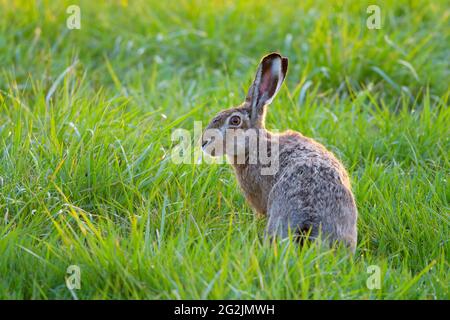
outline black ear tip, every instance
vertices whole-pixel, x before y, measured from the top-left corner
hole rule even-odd
[[[262,61],[270,61],[274,59],[282,59],[282,57],[279,53],[275,52],[273,52],[268,54],[264,56],[263,55]]]
[[[265,55],[263,59],[270,58],[282,58],[282,57],[279,53],[275,52],[271,52],[273,53],[270,53],[266,55]]]
[[[269,61],[277,58],[282,60],[282,64],[287,66],[288,62],[288,58],[283,56],[279,53],[275,52],[273,52],[266,55],[262,58],[262,61]]]

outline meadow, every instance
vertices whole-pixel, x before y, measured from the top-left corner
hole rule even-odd
[[[447,1],[392,0],[378,1],[218,1],[40,1],[0,0],[0,299],[449,299],[450,110],[449,106],[450,8]],[[288,78],[268,111],[267,128],[277,130],[294,129],[321,142],[341,159],[349,171],[359,212],[359,242],[354,257],[341,248],[334,251],[315,243],[301,248],[289,241],[269,244],[262,239],[266,218],[255,216],[241,193],[229,164],[176,164],[171,161],[172,132],[178,128],[193,130],[194,120],[205,124],[220,110],[242,103],[260,57],[275,50],[290,58]],[[68,29],[66,7],[76,3],[81,9],[81,29]],[[377,4],[381,11],[381,29],[368,29],[366,23],[368,5]],[[81,273],[80,289],[68,289],[65,280],[70,265],[78,266]],[[369,278],[379,272],[380,283],[376,288],[366,285]]]

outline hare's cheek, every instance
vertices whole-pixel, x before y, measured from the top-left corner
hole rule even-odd
[[[241,154],[245,154],[246,147],[245,142],[240,139],[235,139],[226,142],[226,151],[227,155],[232,156],[237,156]]]
[[[248,147],[246,138],[244,137],[240,137],[242,138],[238,139],[236,143],[237,145],[236,149],[238,154],[244,154],[246,151]]]
[[[246,135],[241,132],[234,131],[230,131],[226,136],[225,141],[225,147],[226,145],[225,151],[227,155],[232,156],[236,156],[241,154],[245,154],[246,150]]]

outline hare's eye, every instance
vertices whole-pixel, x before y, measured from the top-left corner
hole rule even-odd
[[[233,116],[229,119],[229,123],[234,126],[236,126],[240,125],[241,121],[241,118],[239,116],[235,115]]]

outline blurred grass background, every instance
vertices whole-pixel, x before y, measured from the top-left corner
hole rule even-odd
[[[335,299],[340,298],[447,299],[449,279],[449,105],[449,7],[447,1],[255,1],[79,1],[0,1],[0,273],[0,298],[212,298]],[[315,245],[301,249],[287,242],[271,247],[260,240],[266,220],[255,217],[241,195],[229,165],[175,165],[170,161],[171,133],[176,128],[192,129],[194,120],[207,122],[217,111],[242,102],[261,55],[277,50],[291,59],[287,82],[268,111],[268,128],[280,130],[293,129],[316,139],[340,156],[351,174],[359,212],[359,247],[354,258]],[[81,290],[68,290],[65,285],[66,268],[73,263],[81,267]],[[381,8],[382,24],[380,31],[366,28],[368,5],[376,4]],[[81,11],[81,30],[69,30],[66,25],[68,5],[79,4]],[[369,290],[366,285],[369,265],[380,266],[382,281],[380,290]]]

